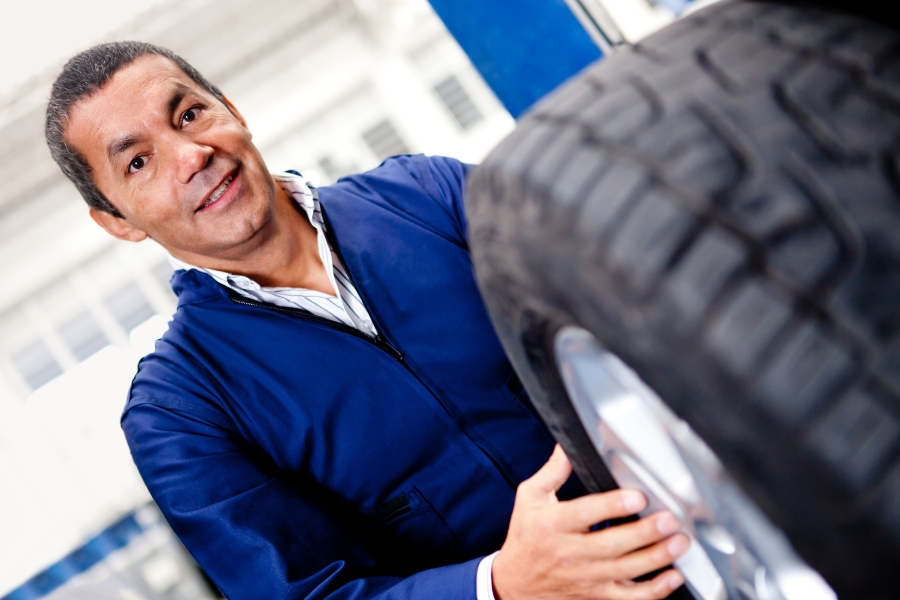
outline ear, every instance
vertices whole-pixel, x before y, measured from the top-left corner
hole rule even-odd
[[[91,217],[97,224],[114,237],[121,240],[136,242],[141,241],[148,237],[147,233],[133,226],[121,218],[106,212],[91,208],[89,211]]]
[[[226,106],[229,110],[242,125],[248,129],[247,124],[244,118],[233,104],[227,97],[223,95],[224,102]]]

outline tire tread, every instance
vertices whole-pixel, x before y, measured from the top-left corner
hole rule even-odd
[[[469,184],[469,214],[476,273],[501,336],[539,410],[569,450],[590,445],[563,417],[565,400],[540,380],[549,376],[547,341],[554,327],[579,320],[632,365],[707,440],[733,474],[843,596],[861,598],[900,597],[899,584],[885,576],[900,555],[900,276],[900,32],[860,18],[816,9],[737,0],[710,6],[592,67],[537,106],[475,172]],[[610,479],[602,466],[588,459],[575,469],[594,490]],[[678,361],[691,376],[654,368],[668,361]],[[540,378],[529,372],[540,354],[545,365]]]

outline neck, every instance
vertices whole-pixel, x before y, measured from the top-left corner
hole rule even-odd
[[[237,260],[214,260],[204,257],[192,261],[189,256],[181,259],[195,265],[245,276],[265,287],[291,287],[308,289],[335,296],[335,290],[330,281],[318,252],[317,232],[307,217],[276,181],[274,211],[270,225],[256,245]]]

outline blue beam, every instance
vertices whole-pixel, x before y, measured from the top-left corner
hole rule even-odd
[[[0,598],[0,600],[37,600],[49,594],[76,576],[86,571],[115,551],[126,546],[135,538],[142,534],[144,530],[137,520],[134,510],[104,530],[81,547],[74,550],[60,560],[41,572],[32,577],[22,585]]]
[[[563,0],[430,0],[432,6],[496,95],[514,117],[518,116],[542,97],[589,64],[602,56],[601,51]]]

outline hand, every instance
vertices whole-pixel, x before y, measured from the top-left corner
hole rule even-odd
[[[675,534],[681,525],[671,513],[663,512],[629,523],[594,532],[588,530],[592,525],[610,519],[632,515],[646,508],[647,500],[640,492],[625,490],[590,495],[564,502],[557,500],[556,493],[571,473],[571,464],[558,444],[551,458],[534,476],[519,484],[507,538],[493,563],[492,572],[495,597],[499,600],[557,599],[562,598],[600,600],[645,600],[665,598],[683,583],[683,577],[676,570],[668,570],[645,582],[632,582],[634,578],[665,567],[687,551],[689,540],[684,534]]]

